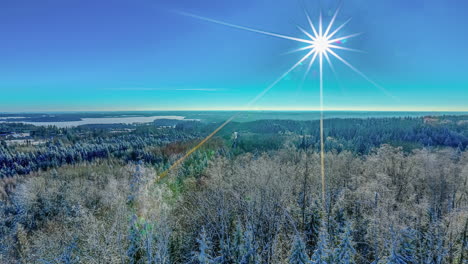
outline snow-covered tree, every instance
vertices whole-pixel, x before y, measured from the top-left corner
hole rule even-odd
[[[415,259],[416,253],[414,242],[415,242],[415,238],[414,231],[408,229],[404,230],[399,234],[394,233],[393,235],[392,244],[390,248],[389,256],[386,259],[384,263],[389,264],[405,264],[416,263]]]
[[[316,249],[315,250],[311,258],[311,264],[329,264],[330,256],[330,252],[328,238],[328,233],[326,227],[324,223],[322,223],[322,226],[320,231],[319,238]]]
[[[244,232],[242,252],[243,254],[241,258],[240,264],[255,264],[260,263],[259,257],[257,254],[257,248],[251,228],[249,228]]]
[[[345,229],[341,236],[339,247],[335,249],[334,254],[334,263],[339,264],[354,264],[355,262],[355,258],[356,252],[352,238],[351,226],[348,224]]]
[[[211,240],[207,235],[204,227],[203,227],[200,233],[199,238],[197,238],[198,247],[197,251],[193,252],[193,258],[195,262],[195,263],[202,264],[209,264],[213,263],[212,250]]]
[[[292,264],[307,264],[310,262],[309,258],[306,253],[305,243],[300,235],[296,235],[292,245],[291,252],[289,258],[289,263]]]

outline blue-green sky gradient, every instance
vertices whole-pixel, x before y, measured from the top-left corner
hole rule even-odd
[[[321,9],[327,24],[339,1],[291,0],[202,0],[198,1],[188,0],[109,0],[105,1],[85,0],[4,0],[0,4],[0,111],[80,111],[103,110],[210,110],[245,109],[246,104],[305,54],[284,54],[302,45],[300,43],[231,28],[180,15],[177,10],[228,22],[297,37],[305,37],[294,25],[307,26],[304,8],[316,19]],[[348,40],[344,46],[366,51],[366,53],[339,52],[339,54],[391,93],[396,99],[387,95],[335,59],[336,76],[325,66],[325,109],[352,110],[443,110],[468,111],[468,30],[468,2],[460,0],[395,0],[391,1],[345,0],[337,24],[353,18],[340,34],[363,32],[361,36]],[[302,110],[319,108],[317,66],[309,75],[302,87],[301,82],[306,64],[289,75],[250,109]]]

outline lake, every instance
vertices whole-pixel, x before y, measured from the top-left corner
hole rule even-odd
[[[146,123],[150,123],[156,120],[161,119],[182,120],[193,121],[196,119],[187,119],[183,116],[148,116],[150,117],[142,116],[126,116],[124,117],[114,117],[92,118],[82,118],[78,121],[51,122],[42,122],[20,121],[14,121],[19,123],[30,124],[37,126],[55,126],[61,128],[74,127],[82,125],[99,124],[123,124]],[[4,120],[2,122],[0,119],[0,123],[9,122]]]

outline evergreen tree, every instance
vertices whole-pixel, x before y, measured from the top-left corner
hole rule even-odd
[[[403,230],[401,236],[400,251],[402,255],[407,261],[407,263],[415,263],[416,261],[416,231],[408,228],[408,229]]]
[[[209,264],[214,263],[213,261],[212,252],[212,248],[211,241],[207,235],[204,227],[203,227],[199,236],[199,238],[197,238],[198,247],[198,251],[194,252],[193,254],[193,258],[195,261],[195,263],[202,264]]]
[[[255,264],[260,263],[260,260],[258,255],[257,254],[257,248],[256,244],[254,240],[253,232],[250,227],[244,232],[243,243],[242,252],[243,254],[241,258],[240,264]]]
[[[319,238],[316,249],[315,250],[311,258],[311,264],[329,264],[330,262],[330,254],[327,229],[324,222],[323,224],[322,222],[322,226],[320,231]]]
[[[390,253],[385,262],[387,264],[405,264],[416,263],[415,258],[416,254],[414,230],[403,230],[399,236],[396,234],[392,235],[394,236],[390,250]]]
[[[439,264],[443,263],[443,258],[447,255],[447,251],[444,245],[444,235],[438,227],[434,224],[432,222],[427,231],[423,233],[422,238],[422,244],[419,250],[421,256],[418,260],[419,263],[430,264]]]
[[[238,222],[236,225],[236,229],[234,235],[232,236],[231,243],[231,247],[230,258],[232,259],[234,263],[238,263],[241,261],[243,254],[244,243],[243,242],[243,233],[241,224]]]
[[[142,170],[142,163],[140,160],[137,165],[130,181],[130,193],[128,197],[128,203],[132,206],[133,206],[137,199],[140,189],[140,187],[143,175]]]
[[[319,235],[320,233],[321,219],[320,206],[322,205],[319,205],[317,200],[315,200],[310,211],[309,215],[309,219],[306,224],[305,229],[306,241],[306,249],[309,254],[315,249],[318,242]]]
[[[305,247],[305,243],[300,235],[296,235],[294,240],[289,259],[289,263],[292,264],[307,264],[310,262],[309,258],[306,253]]]
[[[335,251],[334,256],[335,262],[333,263],[340,264],[354,264],[355,262],[355,258],[356,252],[352,238],[351,228],[349,224],[348,224],[345,229],[341,236],[341,238],[340,243],[338,247]]]
[[[406,264],[408,263],[406,259],[399,253],[396,246],[394,245],[393,245],[390,250],[390,254],[386,260],[385,263],[388,264]]]
[[[138,263],[141,257],[141,240],[142,240],[139,228],[137,223],[138,219],[136,215],[133,215],[133,216],[130,223],[130,228],[128,236],[129,246],[127,250],[127,256],[129,260],[129,263],[133,264],[134,263]]]

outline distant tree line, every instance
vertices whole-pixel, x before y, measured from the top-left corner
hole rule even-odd
[[[421,118],[369,118],[367,119],[326,119],[324,132],[326,140],[325,146],[327,151],[342,151],[346,150],[361,154],[368,154],[375,148],[383,144],[391,144],[395,146],[402,146],[406,152],[423,147],[448,147],[457,148],[462,152],[468,145],[468,123],[458,123],[428,124]],[[319,121],[270,120],[261,120],[245,123],[234,123],[227,126],[227,132],[236,131],[240,133],[239,143],[245,148],[246,152],[253,151],[249,145],[242,144],[242,139],[257,145],[260,137],[268,137],[275,134],[276,140],[265,140],[265,145],[282,145],[295,136],[295,143],[298,148],[305,149],[311,148],[318,151],[320,145],[319,128]],[[278,149],[277,146],[271,149]]]
[[[133,160],[142,160],[148,163],[154,164],[163,161],[163,157],[145,150],[149,147],[162,146],[172,142],[188,140],[193,136],[185,135],[181,135],[169,137],[148,135],[144,136],[134,135],[124,135],[116,137],[88,139],[72,144],[63,144],[61,140],[50,141],[44,146],[39,146],[25,152],[18,150],[14,147],[10,147],[3,143],[0,146],[0,178],[9,177],[16,175],[23,175],[40,170],[45,170],[58,167],[67,164],[76,164],[85,161],[92,161],[96,159],[104,159],[114,157],[128,161]]]
[[[116,157],[125,160],[140,160],[152,164],[156,164],[173,159],[187,150],[188,146],[174,156],[170,153],[161,153],[157,151],[150,151],[151,147],[200,138],[212,132],[219,124],[215,123],[189,122],[175,122],[175,129],[160,129],[154,125],[128,126],[124,125],[98,126],[84,126],[73,128],[41,127],[19,124],[0,124],[0,128],[6,131],[24,131],[31,130],[33,137],[50,141],[46,147],[33,147],[27,151],[8,146],[3,142],[0,147],[0,177],[10,177],[17,174],[22,175],[35,171],[58,167],[64,164],[75,164],[82,161],[89,161],[99,158]],[[451,147],[460,152],[468,147],[468,122],[464,122],[463,116],[449,116],[440,118],[440,123],[425,123],[423,118],[382,118],[352,119],[325,119],[325,151],[350,151],[357,154],[369,154],[374,149],[384,144],[402,147],[405,152],[424,147]],[[237,155],[244,153],[260,153],[266,151],[277,150],[291,144],[300,149],[310,149],[318,151],[320,146],[319,129],[319,121],[269,120],[260,120],[244,123],[232,122],[217,135],[226,141],[222,151]],[[133,128],[131,133],[121,135],[112,133],[113,129],[129,128]],[[231,138],[234,131],[239,135],[236,139]],[[218,152],[222,144],[213,149]]]

